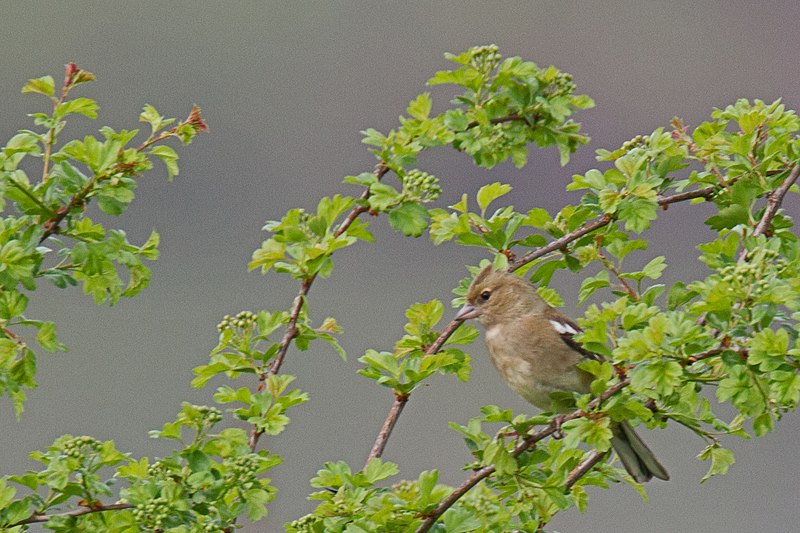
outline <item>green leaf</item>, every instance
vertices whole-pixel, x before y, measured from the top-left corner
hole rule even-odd
[[[368,464],[364,472],[367,481],[372,484],[382,480],[399,474],[399,470],[396,464],[389,462],[384,462],[379,458],[373,458]]]
[[[553,307],[562,307],[564,304],[564,300],[555,289],[548,287],[538,286],[537,291],[538,295],[549,305]]]
[[[637,365],[631,372],[631,385],[633,389],[646,395],[651,396],[654,390],[659,396],[665,396],[672,393],[680,383],[683,373],[683,369],[679,363],[675,361],[663,359],[658,359]]]
[[[480,188],[477,194],[477,200],[483,214],[484,214],[489,204],[496,199],[506,194],[512,190],[511,185],[509,185],[496,182]]]
[[[493,464],[499,475],[506,475],[515,473],[518,469],[517,461],[509,452],[502,442],[495,441],[489,444],[484,451],[483,461],[485,465]]]
[[[427,209],[418,203],[412,202],[403,202],[400,206],[392,210],[389,214],[389,222],[392,227],[407,236],[419,237],[428,226],[429,217]]]
[[[482,524],[471,512],[466,509],[460,508],[452,508],[443,514],[442,519],[447,533],[465,533],[479,529]]]
[[[582,281],[579,293],[579,305],[584,303],[594,292],[601,288],[610,286],[609,275],[607,271],[603,270],[596,275],[586,278]]]
[[[645,265],[642,269],[642,273],[647,277],[651,279],[657,279],[661,277],[662,272],[666,269],[665,258],[664,256],[657,256]]]
[[[70,100],[56,106],[54,113],[54,118],[60,118],[70,114],[80,114],[88,117],[92,119],[96,119],[99,106],[94,100],[83,97]]]
[[[701,483],[706,481],[713,476],[727,473],[730,467],[735,461],[734,453],[729,450],[722,448],[717,444],[712,444],[703,450],[697,457],[699,460],[711,460],[711,465],[706,475],[701,479]]]
[[[20,92],[25,93],[39,93],[53,98],[55,92],[54,85],[54,79],[49,75],[38,78],[29,80]]]
[[[171,181],[179,172],[178,163],[177,165],[178,156],[174,149],[165,145],[159,145],[152,148],[149,152],[149,154],[159,158],[166,166],[168,173],[168,180]]]
[[[741,224],[748,224],[750,220],[750,215],[748,210],[744,207],[735,203],[722,209],[717,214],[708,218],[704,223],[712,229],[716,230],[729,229]]]
[[[411,101],[407,110],[408,114],[414,118],[421,120],[427,119],[430,113],[432,105],[432,101],[429,93],[426,92],[421,94],[415,99]]]
[[[37,335],[37,341],[41,347],[47,351],[52,352],[59,350],[66,351],[66,346],[59,342],[56,337],[56,324],[52,322],[43,322]]]
[[[523,225],[527,225],[535,227],[542,230],[546,225],[552,221],[552,218],[546,210],[541,208],[535,208],[528,211],[527,215],[523,222]]]
[[[657,219],[657,211],[658,205],[655,201],[640,197],[634,197],[627,198],[619,204],[617,213],[620,220],[624,222],[626,230],[637,232],[641,232],[648,228],[651,221]]]
[[[153,133],[174,122],[174,119],[164,119],[152,105],[146,104],[144,107],[142,112],[139,117],[140,122],[150,123]]]
[[[748,362],[755,365],[758,365],[760,370],[766,372],[778,369],[785,361],[785,357],[787,353],[789,344],[789,337],[788,332],[784,329],[780,329],[776,331],[770,329],[766,329],[756,333],[751,342],[749,357]]]
[[[597,419],[577,418],[567,422],[563,426],[565,433],[565,445],[571,448],[577,448],[582,441],[602,452],[608,450],[611,446],[612,431],[610,428],[610,419],[606,417]]]

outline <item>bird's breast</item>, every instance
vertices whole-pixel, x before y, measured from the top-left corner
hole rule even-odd
[[[535,338],[527,336],[523,339],[519,339],[510,331],[501,325],[496,325],[486,330],[486,343],[490,354],[490,358],[493,364],[510,388],[529,402],[544,410],[549,410],[552,400],[550,394],[560,389],[542,378],[536,355],[540,348]]]

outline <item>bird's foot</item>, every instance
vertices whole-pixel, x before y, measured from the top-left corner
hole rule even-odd
[[[555,439],[561,439],[564,437],[562,429],[562,426],[565,421],[565,415],[557,415],[552,418],[552,422],[554,429],[552,436]]]

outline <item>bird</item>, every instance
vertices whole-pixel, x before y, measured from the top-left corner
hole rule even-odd
[[[585,349],[573,337],[582,330],[574,321],[544,301],[531,283],[519,276],[507,271],[496,269],[490,265],[479,272],[469,287],[464,305],[454,319],[461,321],[477,318],[485,328],[485,341],[492,363],[510,388],[530,403],[546,412],[551,410],[553,393],[566,391],[588,393],[594,376],[576,366],[586,359],[602,360],[601,356]],[[669,474],[627,421],[611,423],[612,436],[611,444],[629,475],[640,484],[655,478],[669,480]]]

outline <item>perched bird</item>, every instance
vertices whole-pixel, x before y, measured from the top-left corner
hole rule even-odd
[[[534,286],[517,275],[495,269],[491,266],[482,270],[473,281],[466,296],[466,303],[458,313],[455,319],[465,320],[477,317],[485,327],[485,340],[492,362],[510,388],[529,402],[543,410],[550,410],[552,402],[551,394],[558,391],[589,392],[593,376],[575,366],[586,358],[600,359],[600,355],[585,350],[572,336],[582,331],[576,323],[548,304],[539,296]],[[665,480],[670,479],[667,471],[628,423],[612,423],[613,436],[611,443],[629,474],[638,482],[645,482],[654,477]]]

